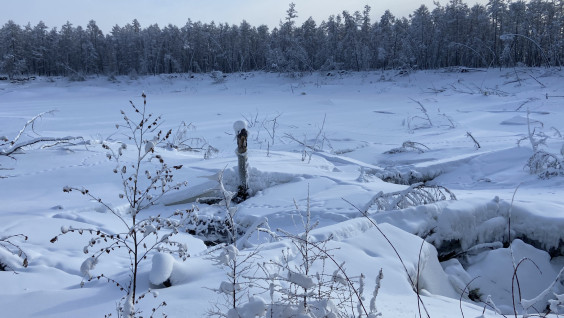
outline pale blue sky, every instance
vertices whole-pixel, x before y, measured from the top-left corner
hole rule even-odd
[[[300,24],[311,16],[318,24],[333,14],[338,14],[345,10],[351,12],[363,10],[364,5],[368,4],[372,9],[371,14],[373,21],[378,20],[387,8],[397,17],[406,17],[422,4],[427,5],[430,9],[434,8],[433,0],[246,0],[0,0],[2,11],[0,15],[0,25],[5,24],[9,19],[22,26],[30,22],[32,27],[42,20],[49,28],[62,26],[68,20],[75,26],[86,26],[89,20],[95,20],[104,33],[108,33],[115,24],[122,26],[136,18],[143,27],[156,23],[162,27],[170,23],[182,27],[189,18],[195,21],[238,24],[244,19],[252,25],[257,26],[264,24],[268,25],[271,29],[279,24],[280,20],[284,18],[290,2],[295,2],[298,13],[297,23]],[[467,4],[471,6],[477,3],[484,3],[488,0],[467,0]],[[441,4],[445,5],[448,1],[442,0]]]

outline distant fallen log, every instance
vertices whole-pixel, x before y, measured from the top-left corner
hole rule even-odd
[[[0,136],[0,157],[4,156],[15,160],[14,155],[22,152],[24,148],[30,147],[34,145],[42,144],[42,148],[52,147],[61,144],[66,144],[71,143],[76,140],[83,140],[83,138],[75,136],[58,137],[40,136],[34,131],[34,125],[37,120],[45,116],[45,115],[54,113],[54,111],[47,111],[39,114],[27,121],[16,135],[11,140],[5,136]],[[30,130],[39,136],[24,141],[22,137]],[[10,170],[3,168],[0,164],[0,170]]]
[[[10,157],[14,154],[26,147],[28,147],[36,144],[45,143],[55,143],[44,147],[48,147],[53,146],[57,144],[64,143],[68,143],[74,140],[82,140],[82,137],[68,136],[66,137],[38,137],[33,139],[15,143],[10,145],[6,147],[0,148],[0,156],[6,156]]]

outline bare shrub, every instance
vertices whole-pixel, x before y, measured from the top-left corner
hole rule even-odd
[[[118,196],[129,204],[125,215],[85,188],[65,187],[64,192],[76,191],[90,199],[100,203],[112,213],[124,230],[116,233],[99,228],[78,228],[63,226],[60,234],[52,238],[50,242],[55,243],[60,237],[69,233],[87,234],[92,237],[82,251],[90,256],[81,264],[81,270],[85,280],[104,279],[115,285],[126,293],[121,300],[119,307],[118,314],[124,317],[138,317],[142,313],[136,306],[150,291],[138,293],[139,266],[152,253],[157,251],[177,254],[183,260],[189,257],[186,245],[172,240],[171,237],[178,233],[184,219],[192,210],[177,210],[169,216],[145,216],[140,213],[156,204],[163,195],[186,185],[186,182],[174,183],[174,171],[180,169],[181,166],[168,167],[161,155],[155,154],[155,144],[166,143],[172,131],[164,132],[158,129],[161,119],[147,112],[145,94],[143,94],[143,107],[138,107],[131,101],[132,117],[122,110],[124,124],[115,126],[125,129],[128,140],[133,142],[133,150],[135,154],[133,162],[126,162],[123,156],[127,149],[126,143],[120,143],[116,150],[103,142],[102,147],[108,151],[107,158],[116,162],[114,173],[120,174],[124,191]],[[121,250],[126,252],[129,257],[130,281],[120,282],[105,275],[92,273],[102,256],[114,254]],[[165,306],[163,301],[159,307]],[[153,166],[152,161],[157,161]]]
[[[528,140],[530,143],[533,150],[533,155],[528,160],[525,166],[528,170],[530,174],[537,174],[541,179],[546,179],[557,176],[564,175],[564,165],[563,160],[556,155],[539,148],[542,146],[546,146],[546,142],[551,137],[547,135],[541,130],[537,131],[538,128],[543,128],[543,123],[536,121],[532,121],[530,118],[530,113],[528,110],[527,115],[527,124],[528,132],[527,136],[518,140],[518,145],[524,140]],[[564,145],[561,150],[561,155],[564,156]],[[558,130],[555,131],[559,134]]]
[[[330,147],[330,143],[329,139],[325,135],[324,129],[326,121],[326,115],[325,115],[322,123],[314,139],[308,139],[307,135],[304,135],[303,140],[299,139],[292,134],[286,133],[284,134],[284,138],[286,138],[293,142],[299,144],[302,148],[302,161],[306,161],[311,162],[312,155],[316,152],[320,152],[324,150],[326,144]]]
[[[419,101],[412,99],[410,99],[418,104],[418,109],[422,115],[417,115],[409,116],[406,121],[409,132],[413,132],[414,130],[430,128],[433,127],[433,123],[429,114],[425,106]]]
[[[307,317],[351,317],[356,316],[377,317],[375,301],[379,287],[379,281],[383,276],[379,275],[377,279],[377,285],[371,301],[370,310],[365,307],[363,294],[364,284],[364,275],[357,277],[350,277],[346,271],[344,262],[339,263],[331,253],[331,249],[326,245],[333,237],[319,241],[315,240],[311,232],[318,226],[319,222],[312,222],[308,195],[307,207],[302,219],[304,232],[296,235],[278,228],[279,238],[289,240],[293,246],[282,251],[281,258],[272,260],[259,265],[264,275],[253,279],[267,283],[261,287],[269,293],[271,301],[267,311],[267,317],[288,317],[292,316]]]
[[[192,133],[197,129],[193,124],[182,121],[178,127],[173,131],[170,137],[164,143],[160,144],[165,148],[180,151],[203,152],[205,159],[209,159],[215,154],[219,152],[219,150],[208,143],[206,139],[202,137],[193,136]]]

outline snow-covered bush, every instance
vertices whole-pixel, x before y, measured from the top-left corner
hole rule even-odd
[[[564,312],[564,294],[559,294],[561,295],[555,294],[554,295],[556,299],[549,300],[549,309],[554,313],[559,314]]]
[[[170,138],[168,138],[162,146],[168,149],[172,149],[181,151],[204,152],[204,159],[209,159],[214,154],[218,152],[218,149],[210,145],[205,138],[202,137],[192,136],[192,132],[197,128],[191,123],[187,123],[183,121],[172,133]]]
[[[151,271],[149,275],[149,279],[152,284],[158,286],[162,285],[166,287],[171,287],[171,282],[170,280],[174,265],[174,257],[167,253],[155,253],[152,258],[152,264]]]
[[[28,266],[28,256],[22,249],[14,239],[23,239],[24,241],[28,240],[28,236],[21,234],[17,234],[15,235],[11,235],[0,237],[0,271],[14,270],[14,266],[12,260],[8,259],[8,255],[14,256],[20,263],[21,261],[21,266],[26,267]],[[5,250],[9,254],[3,255]]]
[[[362,211],[367,212],[372,206],[376,206],[376,209],[385,211],[405,209],[405,208],[433,203],[446,200],[456,200],[456,196],[447,188],[440,186],[427,186],[422,183],[417,183],[404,190],[395,192],[387,193],[380,192],[372,197],[372,199],[367,203]]]
[[[331,253],[327,244],[331,239],[331,237],[321,241],[315,240],[311,232],[318,226],[319,222],[312,222],[308,197],[307,209],[303,218],[304,233],[295,234],[279,229],[280,238],[290,240],[292,247],[283,250],[280,258],[259,265],[264,276],[253,278],[258,282],[265,282],[261,287],[270,294],[270,303],[268,307],[269,317],[352,317],[358,314],[371,317],[376,317],[375,299],[377,292],[373,294],[373,310],[367,309],[364,304],[362,295],[363,283],[362,278],[352,278],[347,274],[343,263],[338,263]],[[320,267],[322,272],[317,271]],[[377,285],[379,289],[379,279]],[[360,284],[360,289],[356,286]]]
[[[210,76],[215,84],[219,84],[225,82],[226,77],[227,76],[222,73],[224,72],[218,71],[212,71],[210,74]]]
[[[415,130],[432,128],[433,127],[446,127],[452,129],[456,127],[454,120],[449,116],[438,109],[436,115],[430,114],[428,110],[419,100],[410,99],[419,105],[417,108],[421,113],[418,115],[410,115],[404,120],[403,125],[406,125],[409,133],[414,133]]]
[[[237,207],[231,205],[231,201],[235,197],[235,193],[226,190],[223,181],[223,171],[218,176],[218,182],[220,193],[225,210],[225,216],[220,231],[226,233],[227,237],[227,242],[217,251],[220,253],[211,257],[215,264],[226,270],[226,279],[221,282],[219,288],[212,289],[224,298],[224,304],[216,304],[214,309],[209,312],[210,315],[236,318],[262,316],[266,309],[265,303],[259,298],[249,296],[249,289],[252,284],[253,280],[250,276],[250,270],[255,267],[255,261],[259,257],[257,249],[244,252],[240,251],[237,244],[240,236],[246,235],[236,219]],[[256,224],[255,228],[260,225]]]
[[[412,133],[418,129],[424,129],[433,127],[433,123],[429,114],[425,106],[419,101],[413,99],[411,100],[418,104],[418,109],[421,113],[421,115],[415,115],[407,117],[406,121],[404,122],[407,126],[409,132]]]
[[[87,281],[94,279],[106,279],[126,292],[119,307],[119,314],[124,317],[136,317],[141,313],[135,306],[149,292],[137,293],[140,264],[146,260],[155,251],[177,254],[183,260],[189,257],[186,245],[172,240],[172,236],[177,234],[185,216],[192,210],[182,211],[178,210],[169,216],[144,216],[141,212],[156,204],[157,200],[170,191],[185,186],[186,182],[174,183],[173,172],[182,166],[168,166],[160,155],[156,154],[155,145],[166,142],[170,137],[171,131],[165,132],[158,130],[161,118],[148,113],[146,107],[147,103],[145,94],[143,94],[143,107],[138,107],[130,101],[133,111],[131,119],[126,112],[121,111],[125,124],[115,126],[126,130],[127,139],[133,142],[133,161],[128,161],[125,156],[128,150],[126,143],[117,143],[117,149],[113,149],[109,144],[103,142],[102,147],[108,151],[107,158],[114,161],[116,165],[113,172],[120,175],[124,191],[119,194],[119,198],[126,200],[128,205],[127,214],[123,214],[100,198],[95,196],[88,189],[65,186],[63,192],[76,191],[89,198],[100,203],[115,216],[118,222],[123,225],[123,231],[117,233],[99,228],[78,228],[62,226],[60,234],[51,239],[52,244],[56,242],[60,236],[70,233],[88,234],[92,237],[82,251],[90,256],[82,263],[81,272]],[[102,255],[112,255],[120,250],[126,251],[130,259],[130,280],[122,282],[109,278],[104,274],[92,274]]]
[[[519,145],[524,140],[528,140],[530,143],[533,151],[533,155],[528,160],[525,166],[531,174],[535,174],[544,180],[552,177],[564,175],[564,144],[560,150],[561,158],[557,155],[539,148],[542,146],[547,146],[546,142],[550,137],[542,131],[537,131],[537,127],[533,127],[534,124],[538,125],[543,126],[541,122],[537,121],[532,121],[530,118],[530,113],[528,110],[527,115],[527,136],[517,141]]]
[[[231,241],[231,238],[229,222],[224,216],[203,214],[200,215],[197,211],[195,211],[189,215],[183,225],[183,229],[190,234],[203,240],[206,245],[211,246],[221,244],[225,244]],[[242,224],[238,222],[237,232],[236,236],[240,236],[244,235],[249,224]]]
[[[257,250],[242,252],[233,244],[223,246],[218,250],[219,254],[213,256],[212,260],[219,266],[226,270],[226,279],[221,282],[219,287],[213,289],[216,293],[220,294],[224,301],[221,305],[220,303],[214,305],[215,308],[209,312],[210,315],[232,317],[236,318],[241,317],[254,317],[257,315],[262,316],[266,309],[266,305],[262,299],[249,296],[249,288],[252,284],[253,280],[250,276],[250,271],[255,267],[254,263],[259,256]]]
[[[564,164],[562,160],[556,155],[542,150],[538,150],[527,160],[526,166],[531,174],[537,174],[540,178],[545,179],[564,174]]]
[[[392,154],[408,152],[424,153],[431,149],[427,146],[421,143],[410,141],[404,141],[401,147],[394,148],[389,150],[384,153],[387,154]]]

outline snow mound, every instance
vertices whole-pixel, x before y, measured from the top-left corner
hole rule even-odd
[[[511,217],[511,239],[519,238],[538,248],[548,251],[554,256],[564,254],[564,233],[560,230],[564,225],[564,220],[556,212],[558,207],[546,202],[535,202],[531,204],[516,202],[512,204],[496,197],[488,202],[474,201],[444,201],[428,205],[408,208],[400,211],[381,213],[374,216],[378,222],[387,222],[421,237],[426,237],[426,241],[436,246],[441,257],[463,253],[486,244],[508,242],[508,233],[509,217]]]
[[[528,120],[527,118],[523,116],[518,115],[503,121],[499,124],[504,125],[527,125]]]
[[[243,129],[247,130],[248,129],[247,126],[248,126],[247,122],[242,120],[237,120],[239,121],[234,122],[233,126],[234,132],[238,135],[240,131],[244,130]]]
[[[267,307],[266,302],[259,297],[255,296],[250,298],[249,302],[245,304],[240,308],[233,309],[233,308],[228,311],[227,318],[238,318],[243,317],[247,318],[261,317],[265,314]]]
[[[510,290],[514,272],[513,266],[520,263],[517,272],[519,287],[515,281],[515,290],[519,289],[519,293],[522,297],[524,306],[533,306],[538,309],[546,308],[550,299],[555,297],[552,293],[541,293],[557,279],[559,268],[551,263],[550,256],[545,251],[539,250],[519,240],[513,240],[511,248],[502,248],[489,251],[467,258],[468,265],[467,272],[472,277],[479,277],[472,284],[472,288],[478,288],[482,296],[491,295],[492,300],[504,314],[513,314],[512,301]],[[553,287],[553,292],[560,294],[564,291],[564,286],[558,282]],[[521,311],[520,304],[518,310]]]
[[[169,254],[163,253],[158,253],[153,256],[152,261],[152,267],[149,276],[150,282],[155,285],[160,285],[170,279],[173,269],[175,260],[173,256]]]

